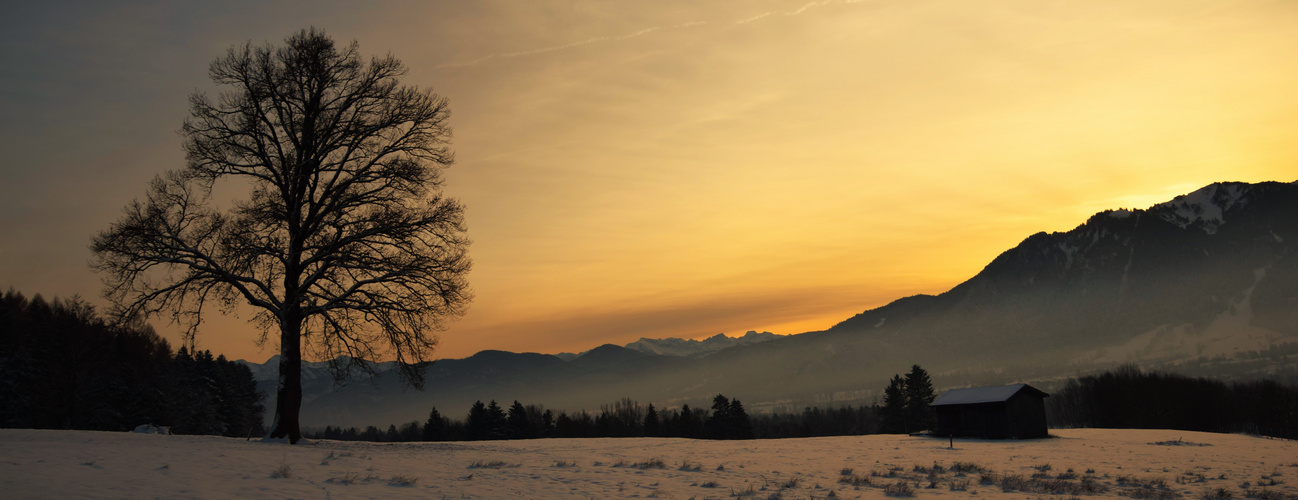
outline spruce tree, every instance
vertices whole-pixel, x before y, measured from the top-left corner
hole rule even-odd
[[[731,412],[731,404],[728,398],[721,394],[717,394],[714,398],[711,415],[707,419],[706,425],[710,439],[730,439],[732,431]]]
[[[685,403],[680,411],[679,424],[677,427],[678,433],[677,437],[694,437],[696,432],[694,424],[693,412],[689,405]]]
[[[473,404],[466,419],[466,425],[469,440],[484,440],[489,438],[491,427],[486,406],[479,400]]]
[[[906,404],[906,419],[909,428],[908,432],[924,430],[932,430],[936,420],[934,411],[929,405],[934,401],[936,396],[930,378],[926,371],[916,364],[906,376],[905,382]]]
[[[521,403],[515,400],[509,410],[506,418],[507,428],[507,436],[512,439],[526,439],[534,437],[526,410]]]
[[[752,425],[749,417],[738,399],[733,399],[730,404],[729,415],[731,434],[730,438],[737,439],[749,439],[753,438]]]
[[[905,382],[900,375],[894,375],[884,393],[884,404],[881,410],[881,432],[891,434],[907,432],[906,416],[907,398]]]
[[[487,439],[503,439],[508,435],[507,418],[503,410],[493,398],[488,404],[486,410],[488,429]]]
[[[654,437],[659,434],[660,423],[658,414],[652,403],[650,403],[647,409],[643,427],[645,436]]]
[[[446,420],[438,411],[434,406],[430,412],[429,417],[424,426],[422,432],[422,439],[425,441],[442,441],[446,439],[446,430],[447,424]]]

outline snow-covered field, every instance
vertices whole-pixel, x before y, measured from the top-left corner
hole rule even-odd
[[[1051,431],[1058,438],[1020,441],[956,440],[952,449],[944,439],[888,435],[749,441],[699,441],[679,439],[561,439],[456,443],[367,443],[320,441],[298,446],[214,437],[71,431],[0,430],[0,498],[577,498],[886,498],[886,488],[911,489],[916,498],[1072,498],[1133,496],[1203,498],[1206,492],[1244,498],[1250,493],[1268,498],[1298,498],[1298,442],[1236,435],[1180,431],[1075,429]],[[970,464],[984,468],[963,471]]]

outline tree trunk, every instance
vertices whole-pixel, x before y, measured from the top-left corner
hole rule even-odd
[[[288,314],[281,324],[281,355],[279,363],[279,382],[274,423],[269,437],[273,439],[288,438],[290,444],[294,444],[301,439],[300,422],[300,412],[302,396],[301,381],[301,355],[300,338],[301,319],[294,314]]]

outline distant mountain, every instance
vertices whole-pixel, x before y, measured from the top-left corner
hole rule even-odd
[[[736,346],[754,344],[776,339],[778,335],[768,332],[749,331],[742,337],[728,337],[723,334],[718,334],[700,341],[691,339],[687,340],[678,338],[654,339],[642,338],[625,346],[627,348],[639,351],[647,354],[686,357],[701,357],[718,351]]]
[[[738,339],[713,338],[701,341],[643,339],[623,347],[606,345],[578,355],[516,354],[490,350],[462,360],[441,360],[429,367],[425,391],[403,389],[393,372],[368,381],[313,393],[302,411],[305,425],[383,425],[424,419],[432,405],[451,417],[460,417],[474,400],[546,404],[551,408],[592,409],[626,396],[662,407],[706,404],[717,392],[742,400],[749,411],[800,410],[803,405],[871,401],[891,377],[918,362],[929,370],[939,388],[1020,381],[1049,384],[1051,380],[1129,362],[1200,374],[1298,373],[1298,183],[1227,183],[1214,184],[1146,209],[1115,209],[1098,213],[1071,231],[1034,234],[996,258],[974,277],[942,294],[909,297],[863,312],[825,331],[785,336],[752,333]]]
[[[731,347],[759,343],[775,339],[781,336],[770,332],[764,332],[748,331],[745,335],[738,337],[727,337],[723,333],[701,340],[675,338],[657,339],[642,338],[623,347],[647,354],[656,355],[686,357],[701,357]],[[554,355],[568,362],[586,354],[587,353],[559,353]]]

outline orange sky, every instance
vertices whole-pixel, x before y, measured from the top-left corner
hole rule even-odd
[[[0,283],[28,294],[98,296],[98,279],[86,266],[90,234],[107,226],[155,173],[182,166],[178,130],[190,91],[209,88],[205,66],[228,46],[248,39],[274,41],[311,24],[343,40],[356,39],[367,54],[393,53],[411,68],[406,83],[433,88],[451,100],[457,159],[445,189],[467,205],[476,299],[468,314],[444,332],[438,357],[463,357],[483,349],[548,352],[578,351],[646,336],[693,338],[758,329],[788,334],[820,329],[905,295],[944,292],[1035,231],[1067,231],[1103,208],[1144,208],[1215,181],[1298,180],[1298,2],[1123,1],[1119,2],[807,1],[741,2],[496,2],[417,4],[366,3],[366,10],[318,8],[304,15],[292,4],[202,9],[190,6],[34,8],[4,21],[4,87],[0,147],[9,159],[0,188]],[[253,346],[254,327],[238,320],[212,318],[199,340],[200,347],[260,362],[275,350]]]

